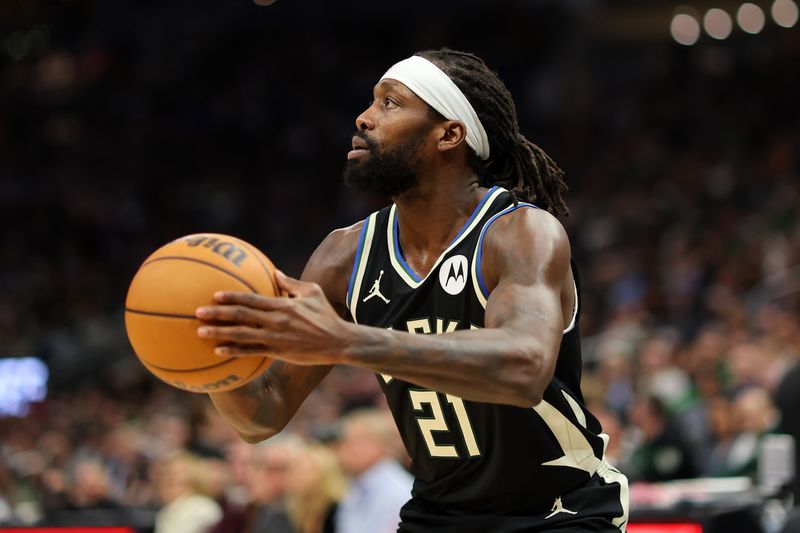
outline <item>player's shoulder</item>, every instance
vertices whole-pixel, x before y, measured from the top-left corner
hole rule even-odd
[[[570,267],[571,248],[566,231],[557,218],[545,210],[523,204],[510,207],[487,225],[482,243],[481,268],[484,274],[484,279],[487,287],[494,287],[503,276],[520,277],[524,279],[538,279],[542,275],[551,280],[564,279],[567,271]],[[519,268],[524,265],[530,268]]]
[[[346,266],[349,267],[354,259],[360,242],[364,227],[366,222],[363,219],[349,226],[335,229],[328,234],[321,245],[332,251],[335,250],[340,257],[347,263]]]
[[[322,263],[329,268],[350,268],[355,257],[362,229],[364,225],[363,220],[349,226],[335,229],[328,234],[320,243],[312,256],[313,259]]]
[[[502,248],[509,247],[513,248],[522,244],[552,246],[569,248],[569,239],[565,228],[555,216],[546,210],[537,207],[531,204],[520,203],[507,209],[491,220],[486,229],[484,240],[484,246],[488,245]]]
[[[354,248],[356,247],[362,230],[366,221],[361,220],[351,225],[335,229],[330,232],[321,243],[321,246],[324,245],[332,247],[346,246],[350,245]]]
[[[336,229],[330,232],[321,242],[308,260],[302,276],[304,280],[319,283],[332,303],[345,305],[347,282],[351,272],[357,250],[359,239],[364,222],[362,221],[350,226]]]

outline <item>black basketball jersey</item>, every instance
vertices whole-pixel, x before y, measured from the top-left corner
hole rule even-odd
[[[412,460],[411,470],[415,477],[413,497],[443,513],[490,514],[494,515],[536,513],[550,508],[556,498],[586,483],[602,464],[605,438],[596,419],[585,410],[580,390],[581,356],[577,322],[579,311],[577,272],[573,269],[576,280],[576,302],[572,321],[563,336],[555,374],[540,404],[532,408],[469,401],[447,394],[440,393],[385,375],[377,376]],[[522,203],[514,205],[508,192],[496,186],[487,192],[467,222],[424,279],[416,275],[406,263],[399,245],[396,207],[392,205],[368,216],[363,227],[348,291],[348,306],[355,323],[421,334],[446,334],[457,330],[482,328],[488,294],[481,275],[481,244],[488,228],[496,219],[517,209],[537,207]]]

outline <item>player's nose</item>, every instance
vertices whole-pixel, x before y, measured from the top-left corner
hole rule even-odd
[[[370,109],[367,109],[359,115],[356,119],[356,126],[358,131],[366,131],[374,129],[375,125],[374,121],[370,115]]]

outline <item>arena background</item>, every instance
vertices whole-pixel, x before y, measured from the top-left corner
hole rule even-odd
[[[720,0],[688,2],[634,0],[367,2],[204,0],[184,1],[10,0],[0,3],[0,518],[0,525],[129,525],[147,532],[161,503],[154,487],[158,463],[177,451],[189,450],[217,472],[217,496],[233,486],[226,460],[235,439],[204,397],[174,390],[146,375],[127,344],[121,315],[127,284],[149,252],[180,235],[204,231],[234,234],[258,246],[289,274],[297,275],[316,244],[333,228],[351,224],[382,205],[379,200],[345,190],[340,178],[356,117],[371,98],[371,87],[390,64],[419,50],[444,46],[476,52],[498,71],[515,97],[523,132],[545,149],[568,173],[570,217],[564,219],[583,278],[584,394],[613,440],[608,455],[637,483],[632,492],[635,519],[696,522],[707,531],[779,531],[792,505],[792,445],[774,434],[798,432],[800,253],[798,150],[800,142],[800,42],[796,4],[790,0],[739,2]],[[306,403],[289,430],[302,438],[336,445],[339,416],[363,406],[382,411],[382,399],[372,374],[338,369]],[[653,484],[671,479],[728,476],[727,481]],[[78,472],[93,466],[90,489]],[[760,443],[771,450],[759,458]]]

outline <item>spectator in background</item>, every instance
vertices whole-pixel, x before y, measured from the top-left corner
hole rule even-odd
[[[631,361],[628,344],[617,339],[607,337],[600,342],[599,352],[600,362],[598,375],[605,389],[603,403],[618,416],[623,416],[632,396]]]
[[[40,500],[44,508],[44,520],[46,525],[63,526],[79,524],[83,526],[108,526],[126,522],[127,512],[112,495],[110,479],[107,468],[99,457],[92,456],[84,456],[76,459],[67,469],[67,474],[57,468],[49,468],[43,472],[40,478],[40,493],[45,497]]]
[[[75,510],[104,509],[111,509],[118,508],[119,504],[112,498],[110,479],[106,467],[100,460],[92,458],[84,458],[78,460],[72,468],[71,483],[68,493],[68,507]]]
[[[226,448],[226,468],[229,474],[228,483],[218,501],[222,510],[222,518],[212,530],[212,533],[239,533],[244,529],[251,498],[247,485],[247,472],[249,468],[254,447],[242,441],[234,441]]]
[[[762,386],[766,382],[762,376],[769,370],[769,359],[763,348],[757,342],[743,341],[733,345],[727,354],[725,366],[729,374],[728,381],[728,388],[733,396],[751,387]]]
[[[163,457],[169,456],[170,454],[182,452],[188,448],[191,435],[191,428],[186,414],[177,412],[173,413],[160,413],[153,416],[149,421],[147,432],[154,437],[153,441],[155,448],[150,452]]]
[[[795,440],[795,475],[793,486],[795,505],[800,507],[800,361],[798,361],[790,371],[783,377],[776,394],[776,403],[781,415],[780,428],[782,432],[793,436]],[[797,518],[800,527],[800,513]]]
[[[624,448],[626,441],[623,425],[615,412],[601,403],[590,403],[590,409],[597,419],[601,426],[604,433],[609,437],[605,452],[606,460],[610,463],[624,469]]]
[[[291,521],[297,533],[335,533],[334,517],[338,504],[345,492],[346,482],[335,454],[320,444],[312,444],[305,447],[294,459],[289,471],[287,507]]]
[[[657,398],[671,419],[672,428],[679,432],[684,442],[691,451],[694,464],[699,465],[705,461],[710,433],[708,422],[706,398],[702,392],[694,388],[688,374],[676,364],[679,334],[674,328],[661,328],[642,343],[638,355],[637,384],[636,389],[643,395]]]
[[[409,500],[413,477],[390,457],[391,432],[395,430],[385,415],[373,410],[360,410],[347,415],[342,421],[342,434],[337,451],[342,468],[351,479],[350,488],[339,506],[335,521],[337,533],[395,533],[398,526],[400,508]]]
[[[36,490],[37,500],[40,504],[42,513],[46,516],[54,512],[60,511],[69,508],[67,497],[67,489],[69,485],[69,481],[66,474],[61,468],[49,467],[42,471],[38,478]]]
[[[657,397],[670,412],[679,412],[687,407],[691,399],[691,383],[689,378],[683,370],[675,364],[674,357],[677,340],[677,332],[666,330],[657,333],[643,342],[638,353],[638,390],[647,395]]]
[[[155,524],[155,533],[207,533],[221,519],[222,513],[218,504],[206,494],[204,464],[201,460],[186,453],[178,453],[162,461],[157,467],[156,479],[158,494],[164,506],[157,514]]]
[[[711,442],[707,443],[706,456],[704,463],[703,474],[712,477],[725,476],[730,469],[730,453],[736,434],[736,427],[734,421],[732,405],[724,396],[718,396],[708,401],[707,413]]]
[[[632,470],[626,473],[635,480],[657,482],[695,477],[697,473],[689,446],[672,424],[662,403],[654,397],[639,397],[632,402],[629,412],[630,421],[640,432],[641,441],[632,454],[631,461]]]
[[[728,454],[727,469],[723,474],[729,476],[748,476],[755,479],[757,474],[759,449],[761,441],[764,435],[775,431],[778,421],[777,411],[768,393],[764,389],[757,387],[752,387],[738,394],[733,403],[734,418],[737,431]]]
[[[302,446],[302,441],[291,435],[281,435],[254,446],[246,476],[247,488],[251,498],[243,533],[294,533],[286,508],[286,490],[288,470],[296,454]]]
[[[0,461],[0,524],[8,524],[13,522],[14,516],[14,498],[12,492],[13,485],[12,485],[10,476],[4,464]]]
[[[231,443],[227,448],[225,454],[228,467],[231,474],[231,482],[227,489],[227,499],[240,505],[244,505],[249,503],[251,497],[247,487],[247,472],[252,459],[254,449],[253,445],[238,440]]]
[[[115,428],[106,434],[101,449],[108,469],[112,495],[129,506],[144,506],[151,502],[154,496],[152,485],[147,477],[147,459],[141,451],[141,443],[142,439],[138,431],[130,427],[124,426]]]

